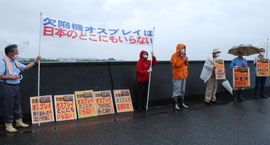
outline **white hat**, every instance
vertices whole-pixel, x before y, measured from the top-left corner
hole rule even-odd
[[[222,52],[218,49],[220,48],[216,48],[212,50],[214,51],[211,53],[220,53]]]

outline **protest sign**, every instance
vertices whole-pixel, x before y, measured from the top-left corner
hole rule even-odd
[[[40,109],[38,109],[38,97],[30,97],[31,113],[32,120],[32,124],[37,124],[39,123],[38,118],[38,110],[40,110],[40,123],[52,122],[55,121],[53,108],[52,101],[52,96],[48,96],[50,95],[46,96],[40,96]]]
[[[260,77],[264,77],[269,76],[269,59],[257,59],[256,65],[257,71],[257,76]]]
[[[72,95],[58,95],[54,96],[55,105],[55,109],[56,119],[57,121],[61,121],[68,120],[77,119],[76,112],[75,101],[73,93]]]
[[[115,113],[113,103],[111,92],[110,90],[105,90],[107,91],[94,91],[96,102],[98,116],[99,115],[111,114]]]
[[[217,80],[225,80],[226,79],[225,72],[224,64],[224,60],[220,59],[215,59],[215,64],[216,68],[215,71],[215,75]]]
[[[133,111],[133,107],[131,98],[129,89],[125,89],[123,90],[114,90],[113,93],[114,91],[114,96],[116,108],[118,113],[123,112],[128,112]]]
[[[84,91],[75,91],[76,104],[77,110],[78,118],[84,118],[88,117],[97,116],[96,105],[96,103],[94,95],[93,90],[88,90]]]
[[[250,86],[250,75],[249,68],[247,67],[243,68],[234,68],[233,71],[233,85],[236,87],[246,87]]]

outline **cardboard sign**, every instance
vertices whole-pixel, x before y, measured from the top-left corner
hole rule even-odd
[[[236,87],[246,87],[250,86],[250,75],[249,68],[247,67],[245,68],[239,68],[241,69],[235,68],[233,70],[233,85]]]
[[[39,111],[40,109],[40,123],[52,122],[55,121],[53,108],[52,101],[52,96],[40,96],[40,106]],[[38,122],[38,97],[30,97],[31,113],[32,120],[32,124],[37,124]]]
[[[56,120],[59,121],[70,120],[77,119],[76,112],[75,102],[74,95],[72,94],[70,95],[60,95],[54,96],[55,106]]]
[[[256,65],[257,69],[257,76],[260,77],[264,77],[269,76],[269,59],[257,59]]]
[[[226,79],[225,72],[224,64],[224,60],[220,59],[215,59],[215,64],[216,68],[215,71],[215,75],[217,80],[225,80]]]
[[[93,90],[89,90],[85,91],[77,91],[75,92],[76,104],[78,116],[78,118],[83,118],[97,116],[96,105],[96,103],[94,95]]]
[[[112,91],[114,92],[114,97],[116,105],[116,108],[118,113],[123,112],[129,112],[134,111],[133,108],[133,106],[131,98],[129,89],[124,89],[126,90],[116,90]]]
[[[111,92],[112,91],[108,90],[106,91],[96,91],[94,92],[96,101],[97,111],[98,115],[112,114],[115,113],[113,103]]]

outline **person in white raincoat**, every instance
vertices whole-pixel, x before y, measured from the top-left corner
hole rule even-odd
[[[216,101],[217,82],[217,81],[215,77],[215,58],[219,57],[219,55],[221,52],[217,47],[217,49],[213,49],[212,56],[213,57],[208,57],[205,62],[201,73],[200,77],[204,82],[205,83],[207,82],[206,90],[205,95],[205,104],[210,105],[212,104],[210,103],[215,103]]]

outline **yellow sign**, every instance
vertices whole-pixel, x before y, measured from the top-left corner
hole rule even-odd
[[[94,92],[96,101],[97,111],[98,115],[112,114],[115,113],[113,103],[111,92],[112,91],[108,90],[106,91],[96,91]]]
[[[74,95],[73,94],[71,95],[60,95],[54,96],[55,106],[56,118],[57,121],[70,120],[77,119],[75,103]]]
[[[94,95],[93,90],[88,90],[86,91],[77,91],[75,92],[76,104],[78,116],[78,118],[84,118],[88,117],[97,116],[96,105],[96,103]]]
[[[269,76],[269,59],[257,59],[256,65],[257,71],[257,75],[258,77],[262,77]]]
[[[55,121],[53,108],[52,101],[52,96],[40,96],[40,106],[38,110],[38,98],[39,97],[30,97],[31,113],[32,120],[32,124],[37,124],[38,122],[38,115],[39,117],[38,111],[39,109],[40,111],[40,123],[51,122]]]
[[[233,71],[233,83],[235,87],[246,87],[250,86],[250,77],[249,68],[247,67],[243,68],[234,68]]]
[[[133,111],[133,107],[131,98],[129,89],[124,89],[126,90],[114,90],[113,93],[114,91],[114,96],[116,107],[118,113],[123,112],[129,112]]]
[[[215,59],[215,64],[216,68],[215,71],[215,75],[217,80],[225,80],[226,79],[225,72],[224,64],[224,60],[220,59]]]

